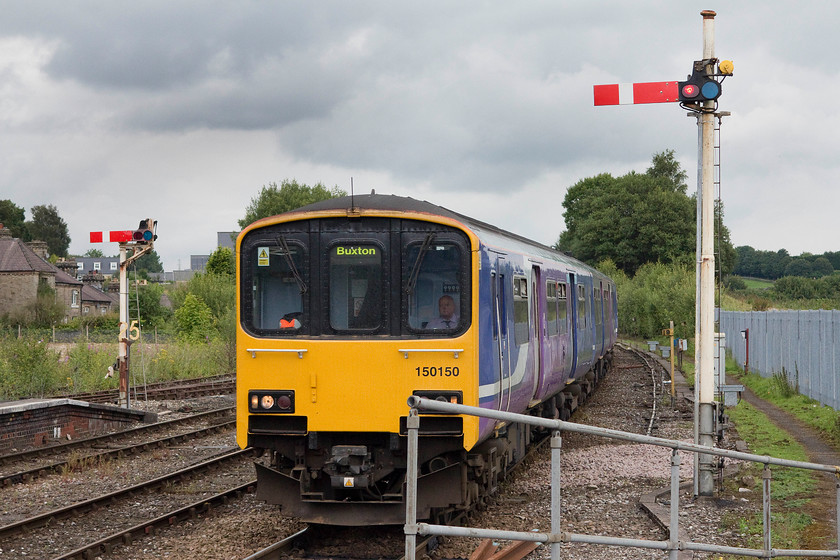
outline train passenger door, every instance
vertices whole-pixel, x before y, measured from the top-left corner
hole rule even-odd
[[[505,270],[506,262],[503,257],[497,255],[496,268],[491,282],[493,317],[494,353],[494,364],[498,389],[498,396],[497,409],[507,411],[510,403],[510,382],[509,330],[507,320],[506,277]]]
[[[569,303],[569,317],[571,348],[571,357],[570,378],[573,378],[577,367],[578,353],[578,339],[579,331],[576,320],[577,314],[577,300],[576,293],[577,289],[576,282],[576,275],[569,271],[568,278],[567,300]]]
[[[533,377],[532,400],[538,391],[542,382],[543,376],[542,366],[544,362],[542,359],[542,345],[544,317],[544,311],[541,312],[540,302],[544,300],[540,269],[537,265],[532,265],[531,284],[531,299],[530,312],[532,319],[531,323],[532,335],[531,337],[532,343],[531,349],[534,357],[533,366]]]

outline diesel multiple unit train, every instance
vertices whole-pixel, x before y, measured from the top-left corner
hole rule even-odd
[[[262,457],[256,462],[259,498],[282,506],[283,513],[311,522],[339,525],[401,524],[405,520],[407,398],[414,395],[480,407],[566,419],[606,371],[618,330],[615,286],[608,277],[558,251],[430,203],[402,197],[372,194],[331,199],[250,224],[237,239],[237,439],[240,446],[262,449]],[[423,413],[420,418],[418,519],[441,519],[492,494],[507,469],[521,458],[532,435],[530,428],[473,417]]]

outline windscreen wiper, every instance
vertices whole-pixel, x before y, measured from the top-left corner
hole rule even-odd
[[[417,281],[422,263],[425,255],[428,251],[431,243],[434,237],[434,233],[430,231],[427,235],[420,249],[417,257],[415,261],[411,272],[409,276],[405,290],[409,294],[413,292]]]
[[[288,265],[295,279],[299,286],[301,294],[307,293],[308,289],[307,285],[298,271],[293,259],[288,245],[284,237],[282,235],[278,237],[278,244],[281,246]]]

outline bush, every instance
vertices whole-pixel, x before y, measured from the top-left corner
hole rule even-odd
[[[214,326],[213,315],[210,307],[199,298],[190,293],[186,297],[183,304],[175,313],[175,317],[177,325],[177,336],[179,340],[189,342],[198,342],[207,341],[216,334]]]
[[[695,277],[694,270],[685,265],[675,264],[648,263],[639,268],[635,276],[630,281],[617,283],[619,326],[623,333],[636,337],[647,338],[658,336],[672,319],[675,325],[675,335],[684,338],[694,335],[695,307]]]
[[[3,338],[0,348],[0,399],[13,399],[43,397],[55,391],[60,385],[64,379],[60,369],[56,353],[48,349],[48,344],[45,339],[33,337],[17,338],[9,336]]]

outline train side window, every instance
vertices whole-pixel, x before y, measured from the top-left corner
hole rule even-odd
[[[602,315],[602,291],[598,288],[594,288],[594,299],[595,321],[596,326],[603,324]]]
[[[372,244],[357,244],[340,244],[332,247],[329,252],[329,316],[331,328],[338,331],[357,330],[373,331],[382,325],[382,248]]]
[[[466,293],[462,272],[464,256],[461,247],[456,243],[444,240],[435,241],[431,236],[406,245],[403,273],[403,288],[406,295],[407,319],[409,327],[414,330],[426,332],[454,333],[462,328],[465,322],[466,302],[462,301],[462,294]]]
[[[579,328],[587,328],[587,304],[585,292],[585,286],[582,284],[578,284],[577,287],[578,298],[577,307],[577,324]]]
[[[567,285],[564,281],[558,284],[558,325],[560,334],[565,334],[568,332],[567,305]]]
[[[282,334],[297,333],[304,321],[303,293],[305,284],[304,247],[294,242],[290,242],[280,246],[267,244],[249,247],[247,259],[251,264],[251,288],[253,296],[251,314],[251,321],[254,328],[262,330],[278,331]]]
[[[546,283],[546,312],[547,332],[548,336],[553,336],[558,334],[557,314],[557,282],[554,280],[548,280]]]
[[[514,326],[515,344],[519,345],[527,343],[530,339],[529,316],[529,303],[528,282],[526,277],[514,276]]]

